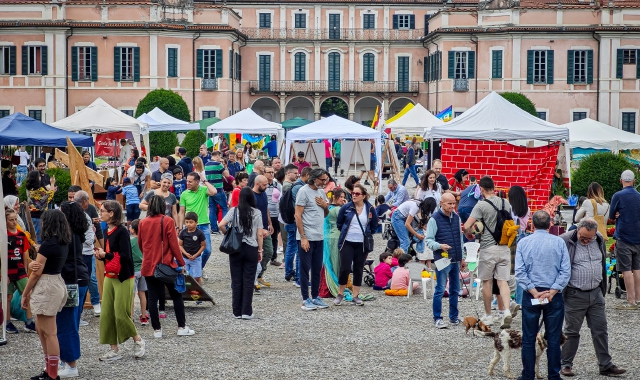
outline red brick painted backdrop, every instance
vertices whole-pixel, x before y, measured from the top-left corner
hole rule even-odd
[[[497,188],[508,188],[514,185],[519,185],[526,189],[532,211],[540,209],[548,202],[553,175],[559,148],[559,144],[535,148],[516,146],[503,142],[447,139],[442,141],[441,150],[441,157],[443,164],[442,174],[451,179],[458,169],[467,169],[471,176],[475,176],[478,180],[483,176],[488,175],[492,177]]]

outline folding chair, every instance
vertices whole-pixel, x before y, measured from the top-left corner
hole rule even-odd
[[[407,296],[408,299],[412,295],[414,282],[420,282],[422,285],[423,297],[425,300],[427,299],[426,290],[427,283],[431,282],[431,294],[434,294],[435,285],[433,280],[433,276],[434,272],[429,270],[427,266],[419,262],[409,262],[406,266],[410,273],[410,278]],[[430,278],[423,278],[422,275],[423,270],[428,270],[431,274]]]
[[[477,276],[477,264],[479,260],[478,251],[479,253],[480,244],[476,242],[468,242],[463,245],[467,253],[466,258],[466,262],[469,270],[475,277],[474,281],[475,287],[475,296],[476,300],[479,300],[479,296],[481,284],[481,280]]]

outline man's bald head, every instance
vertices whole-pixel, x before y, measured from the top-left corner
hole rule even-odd
[[[253,191],[257,193],[261,193],[265,191],[266,191],[268,181],[266,177],[263,175],[257,175],[254,181],[254,184]]]
[[[256,160],[253,167],[253,170],[260,174],[264,174],[264,166],[265,166],[264,162],[260,160]]]
[[[441,203],[453,201],[455,201],[455,198],[453,194],[449,193],[444,193],[441,198]]]
[[[454,210],[456,205],[456,200],[454,195],[450,193],[444,193],[441,198],[441,209],[446,215],[450,215]]]

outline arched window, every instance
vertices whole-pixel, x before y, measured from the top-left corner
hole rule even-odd
[[[294,81],[306,81],[306,54],[302,52],[299,52],[294,54]]]
[[[363,81],[367,82],[371,82],[375,81],[375,57],[373,53],[367,53],[363,55]]]

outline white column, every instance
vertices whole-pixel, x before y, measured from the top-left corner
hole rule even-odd
[[[67,106],[65,92],[65,58],[64,54],[52,54],[55,51],[64,49],[66,36],[61,32],[55,35],[55,46],[50,47],[49,59],[52,60],[55,55],[55,68],[53,72],[55,73],[55,111],[51,118],[47,115],[45,122],[50,123],[61,119],[65,117],[65,111]],[[69,52],[72,50],[69,47]]]
[[[286,80],[287,78],[285,77],[286,73],[285,66],[286,68],[286,42],[280,42],[280,60],[279,64],[280,68],[280,76],[279,80]]]
[[[321,16],[322,9],[321,5],[315,5],[314,10],[314,17],[315,29],[317,30],[321,30],[322,28],[322,14]]]
[[[384,14],[383,23],[384,29],[391,29],[392,27],[391,23],[390,25],[389,14],[390,14],[388,5],[385,5],[383,8],[383,16]]]
[[[281,5],[280,8],[280,21],[279,26],[280,24],[280,29],[284,29],[287,27],[286,24],[287,20],[286,15],[286,7],[285,5]]]
[[[349,28],[353,29],[356,28],[355,25],[355,6],[353,5],[349,5],[349,18],[348,22]]]
[[[150,68],[149,66],[150,83],[150,87],[152,90],[158,88],[158,42],[157,35],[151,34],[149,37],[149,60]]]
[[[54,34],[48,31],[45,35],[45,43],[48,47],[48,66],[50,75],[42,76],[42,86],[45,90],[45,108],[43,114],[43,119],[46,123],[55,119],[55,93],[54,86],[57,85],[56,77],[64,76],[64,63],[59,64],[59,61],[64,62],[64,57],[60,54],[53,54],[59,49],[64,52],[64,42],[60,45],[58,45],[58,39],[54,39]],[[57,55],[59,59],[55,59]],[[25,110],[20,111],[25,113]]]
[[[383,81],[389,81],[389,58],[390,60],[389,53],[389,43],[383,43]]]
[[[315,80],[321,80],[321,46],[320,42],[314,42],[314,62],[315,72],[314,74]]]
[[[352,41],[349,44],[349,80],[351,81],[355,80],[355,45]]]
[[[621,128],[620,121],[620,92],[622,89],[622,80],[616,78],[616,65],[611,65],[611,73],[609,77],[610,89],[609,93],[611,94],[610,102],[609,121],[607,124],[617,128]],[[613,60],[617,59],[617,49],[620,48],[620,37],[613,37],[610,39],[611,43],[611,51],[609,59]],[[614,22],[615,20],[615,13],[614,15]]]
[[[615,61],[617,56],[616,53],[611,50],[611,39],[607,38],[601,37],[600,49],[599,53],[600,59],[600,67],[598,67],[598,78],[600,78],[600,91],[599,98],[598,121],[608,124],[610,123],[610,110],[609,106],[610,102],[609,95],[609,91],[611,84],[612,78],[615,78]]]
[[[512,74],[511,72],[512,90],[515,91],[520,91],[520,78],[522,77],[520,64],[521,58],[521,36],[514,36],[512,41],[512,56]],[[526,71],[524,77],[526,80]]]

